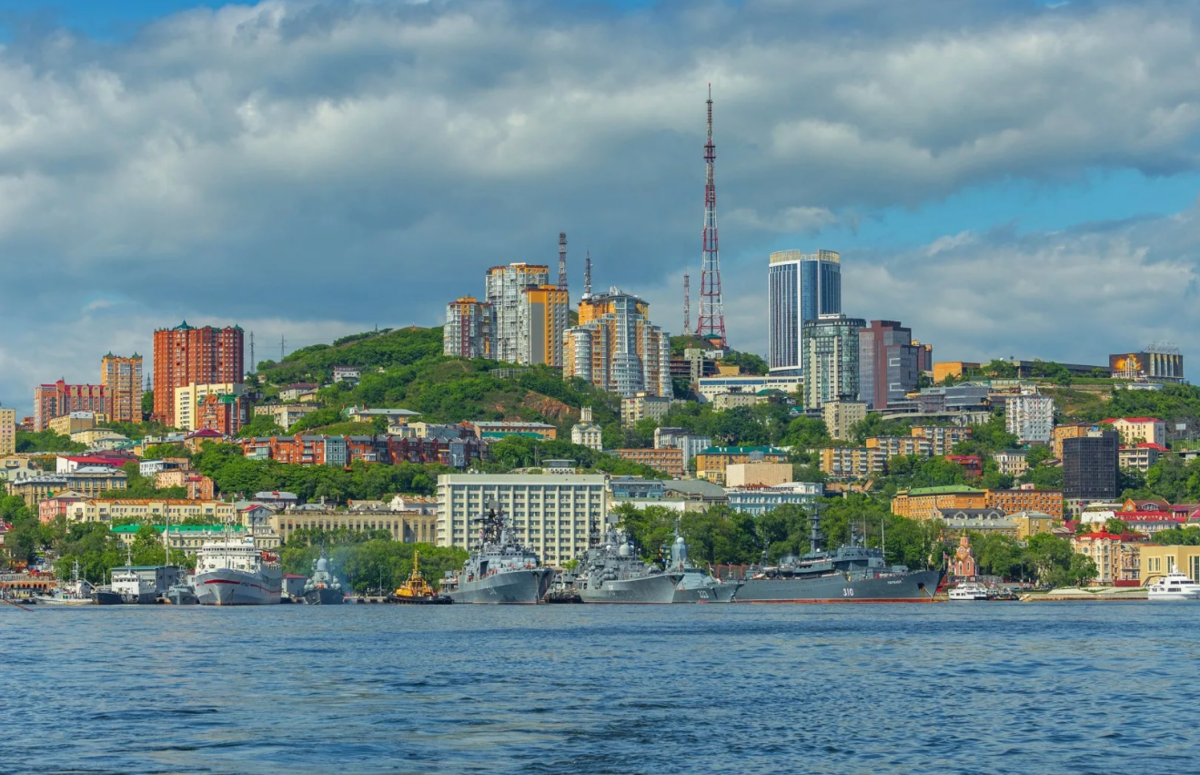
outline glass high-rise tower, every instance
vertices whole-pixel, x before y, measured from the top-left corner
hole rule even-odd
[[[823,315],[841,314],[840,256],[836,251],[819,250],[808,255],[797,249],[771,252],[769,268],[769,319],[770,323],[768,363],[772,372],[783,374],[799,374],[803,372],[802,348],[802,334],[805,323],[816,320]]]

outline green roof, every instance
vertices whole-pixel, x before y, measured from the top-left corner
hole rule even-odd
[[[921,488],[915,488],[908,491],[908,496],[917,496],[947,494],[981,494],[987,491],[963,485],[947,485],[941,486]]]

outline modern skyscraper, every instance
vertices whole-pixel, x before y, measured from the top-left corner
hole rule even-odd
[[[105,388],[108,405],[107,412],[110,421],[122,423],[136,423],[142,421],[142,410],[141,405],[143,390],[142,356],[136,353],[129,357],[114,356],[111,352],[102,358],[101,371],[101,385]]]
[[[244,382],[244,331],[237,326],[218,329],[210,326],[195,328],[183,322],[175,328],[155,330],[154,335],[154,419],[173,427],[175,422],[174,389],[191,384],[238,383]]]
[[[445,355],[469,358],[491,358],[494,344],[493,333],[493,311],[490,304],[478,301],[472,297],[463,297],[447,305],[443,339]]]
[[[806,323],[803,330],[801,361],[805,376],[805,409],[816,409],[831,401],[856,401],[859,394],[859,331],[866,325],[864,320],[838,314],[821,316]]]
[[[48,429],[50,420],[74,412],[90,412],[107,417],[107,405],[106,390],[102,385],[68,384],[61,379],[55,383],[43,384],[35,387],[34,404],[34,431],[42,431]]]
[[[562,368],[563,338],[569,323],[568,290],[552,285],[543,286],[522,289],[518,311],[518,343],[517,362],[521,364],[544,364]]]
[[[799,250],[785,250],[771,253],[769,268],[769,366],[772,371],[787,374],[802,373],[802,337],[805,324],[823,315],[841,314],[840,255],[835,251],[821,250],[813,254],[806,254]]]
[[[491,305],[494,323],[493,336],[495,346],[492,356],[495,360],[512,363],[519,362],[521,334],[521,316],[522,292],[526,289],[549,285],[549,267],[545,265],[535,265],[523,263],[515,263],[505,266],[497,266],[489,269],[485,278],[485,301]]]
[[[595,294],[582,300],[579,306],[579,325],[567,330],[564,339],[562,367],[565,379],[582,378],[601,388],[629,398],[642,391],[652,396],[672,397],[673,393],[670,372],[670,336],[649,321],[647,303],[638,297],[613,287],[607,293]]]
[[[904,399],[906,394],[919,389],[920,365],[923,350],[920,345],[913,345],[911,329],[902,326],[898,321],[871,321],[870,326],[859,331],[859,401],[876,410],[883,411],[891,403]]]
[[[1118,496],[1119,470],[1119,437],[1117,432],[1093,427],[1084,437],[1067,438],[1063,440],[1063,497],[1072,513],[1078,513],[1084,503],[1095,500],[1112,501]]]

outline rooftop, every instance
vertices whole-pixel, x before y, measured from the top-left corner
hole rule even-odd
[[[913,488],[906,493],[911,497],[944,494],[983,494],[987,491],[962,485],[947,485],[943,486],[920,488]]]

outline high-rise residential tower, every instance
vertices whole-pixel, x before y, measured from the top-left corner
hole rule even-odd
[[[463,297],[447,305],[443,335],[444,355],[468,358],[491,358],[494,346],[493,331],[493,311],[490,304],[478,301],[472,297]]]
[[[802,361],[805,377],[805,409],[816,409],[831,401],[856,401],[859,394],[859,331],[866,325],[864,320],[838,314],[821,316],[805,324],[802,340]]]
[[[497,266],[489,269],[485,278],[485,301],[491,305],[494,323],[493,338],[495,345],[492,356],[495,360],[512,363],[519,362],[522,325],[523,290],[549,285],[549,266],[520,263],[514,263],[506,266]]]
[[[184,322],[172,329],[159,329],[154,332],[154,419],[171,426],[175,425],[174,388],[192,384],[239,383],[244,382],[244,331],[237,326],[220,329],[210,326],[195,328]]]
[[[907,393],[919,390],[920,367],[924,351],[922,346],[913,343],[911,329],[904,327],[897,321],[875,320],[859,332],[859,401],[878,411],[884,411],[890,403],[903,400]]]
[[[568,290],[551,285],[522,289],[518,311],[518,340],[517,363],[531,365],[544,364],[562,368],[563,338],[569,322]]]
[[[769,325],[768,362],[772,372],[786,375],[803,373],[802,338],[805,324],[823,315],[841,314],[841,289],[840,256],[836,251],[820,250],[816,253],[806,254],[799,250],[785,250],[771,253],[768,278]]]
[[[108,406],[107,413],[110,421],[121,423],[134,423],[142,421],[143,357],[136,353],[129,357],[115,356],[110,352],[102,358],[101,369],[101,384],[105,387]]]
[[[34,405],[34,431],[42,431],[48,429],[50,420],[74,412],[90,412],[102,416],[95,419],[107,419],[107,400],[105,387],[101,385],[81,384],[68,384],[61,379],[55,383],[45,384],[35,386]]]
[[[10,455],[15,452],[16,414],[15,409],[0,407],[0,456]]]
[[[562,368],[565,379],[582,378],[603,389],[629,398],[643,391],[652,396],[672,397],[673,393],[670,372],[670,339],[668,334],[650,322],[648,315],[648,304],[640,298],[613,287],[606,293],[594,294],[581,301],[579,307],[579,324],[567,330],[564,338]]]

